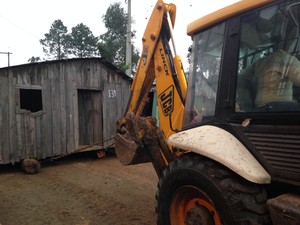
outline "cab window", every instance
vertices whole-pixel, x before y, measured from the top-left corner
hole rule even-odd
[[[299,99],[300,101],[300,78],[299,45],[299,19],[300,1],[285,1],[280,4],[252,13],[242,17],[240,31],[241,31],[240,40],[238,72],[235,111],[239,113],[248,112],[275,112],[300,111]]]
[[[197,34],[193,38],[192,57],[190,67],[190,71],[188,75],[188,84],[189,82],[185,111],[184,125],[192,125],[200,123],[211,118],[215,115],[216,102],[219,78],[223,47],[224,39],[225,24],[224,23]]]

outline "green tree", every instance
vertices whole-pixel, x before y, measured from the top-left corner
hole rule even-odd
[[[29,61],[27,62],[31,63],[40,62],[41,60],[41,58],[39,57],[35,57],[33,56],[27,60]]]
[[[70,41],[70,37],[67,33],[68,31],[66,26],[64,26],[63,22],[60,20],[55,20],[52,24],[48,34],[47,32],[45,35],[45,38],[40,40],[40,42],[43,46],[43,50],[46,55],[48,59],[63,59],[68,57],[68,48]]]
[[[74,56],[82,58],[86,57],[90,57],[94,56],[98,54],[97,44],[98,40],[98,38],[94,36],[90,29],[85,25],[81,23],[76,26],[72,28],[72,31],[70,35],[70,41],[69,45],[70,51]]]
[[[121,6],[120,3],[112,3],[108,8],[105,15],[102,17],[104,24],[108,31],[100,36],[100,42],[98,43],[98,47],[101,57],[105,58],[108,61],[116,66],[120,69],[124,71],[126,70],[126,47],[127,25],[127,14]],[[133,50],[132,59],[132,63],[133,73],[135,69],[136,69],[139,57],[139,52],[132,45],[132,52]],[[135,36],[135,31],[132,31],[132,40]]]

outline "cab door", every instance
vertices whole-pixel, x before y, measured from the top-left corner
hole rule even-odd
[[[296,184],[300,184],[300,106],[299,102],[300,72],[299,32],[300,16],[300,1],[277,1],[273,5],[242,15],[238,22],[239,26],[238,35],[232,38],[237,40],[238,45],[236,45],[237,52],[234,76],[230,78],[233,88],[229,91],[231,98],[230,104],[232,108],[226,111],[230,113],[229,126],[236,135],[267,170],[272,176],[272,180]]]

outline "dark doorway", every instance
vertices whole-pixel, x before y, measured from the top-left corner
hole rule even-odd
[[[102,145],[103,136],[102,101],[102,91],[86,90],[82,90],[81,88],[78,92],[78,106],[79,128],[79,145],[92,145],[96,144],[98,145]]]

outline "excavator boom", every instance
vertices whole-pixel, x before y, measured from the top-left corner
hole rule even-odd
[[[169,42],[172,37],[172,30],[175,22],[176,8],[174,4],[165,4],[162,0],[158,0],[154,8],[143,37],[143,48],[137,71],[131,89],[131,94],[125,115],[117,121],[117,134],[115,138],[115,145],[116,153],[120,161],[125,165],[134,164],[151,160],[158,174],[167,165],[169,161],[175,159],[166,143],[165,138],[182,129],[183,116],[187,85],[179,55],[174,57]],[[149,96],[150,90],[155,85],[158,105],[159,129],[156,126],[156,119],[152,118],[142,118],[142,113]]]

